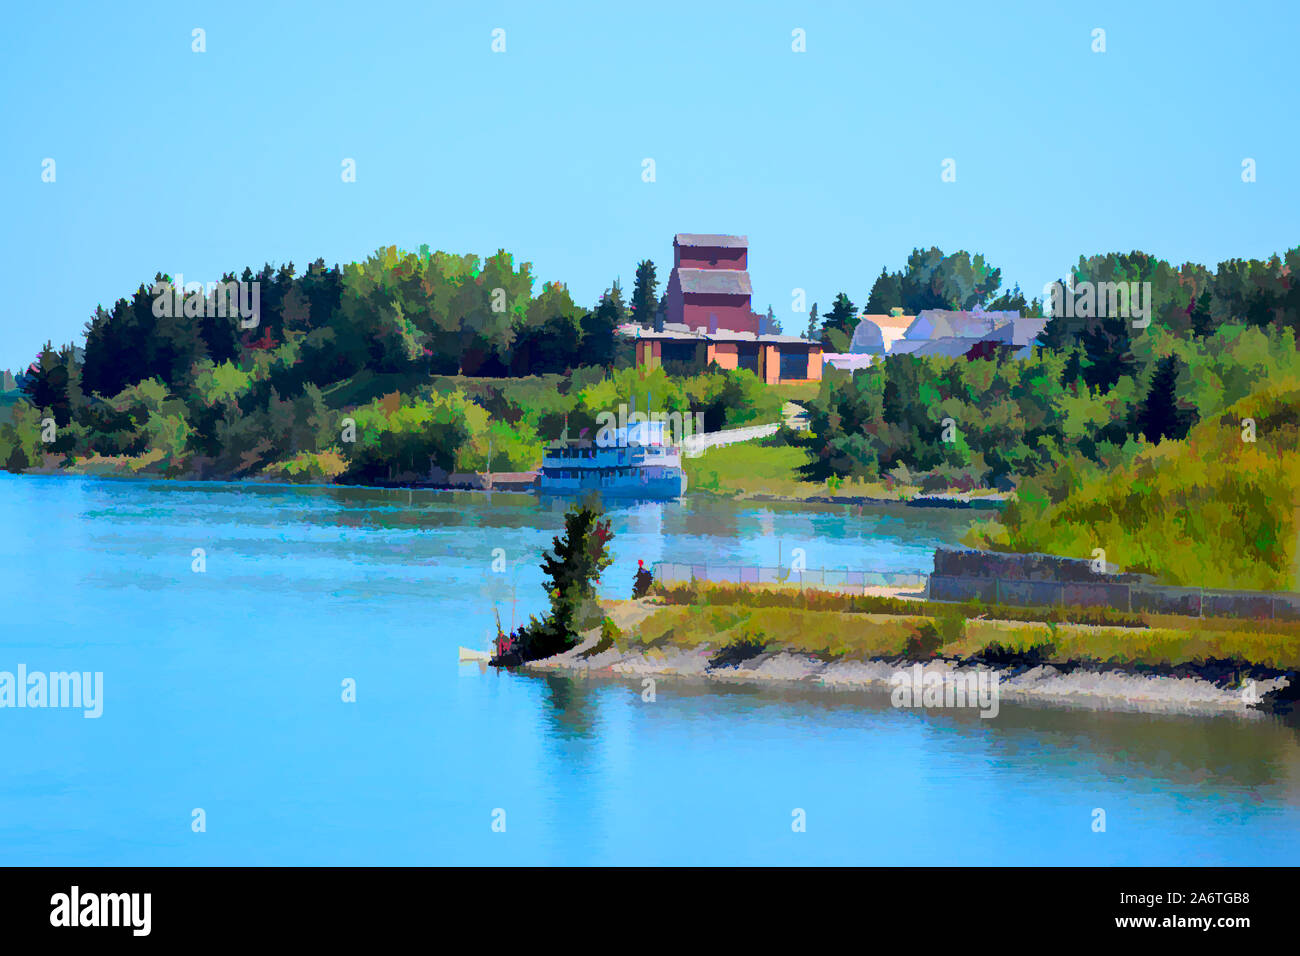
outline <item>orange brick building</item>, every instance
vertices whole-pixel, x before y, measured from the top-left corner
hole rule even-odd
[[[636,362],[638,367],[663,367],[672,374],[694,374],[715,363],[723,369],[747,368],[768,384],[820,381],[822,374],[822,345],[799,337],[775,334],[763,335],[725,330],[710,333],[703,330],[671,329],[666,327],[664,331],[638,331],[636,345]]]

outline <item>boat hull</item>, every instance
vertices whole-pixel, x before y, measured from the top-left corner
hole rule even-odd
[[[564,496],[584,496],[596,491],[602,498],[623,498],[649,500],[668,500],[681,497],[686,491],[686,475],[681,472],[674,474],[615,479],[603,479],[598,475],[584,476],[580,478],[554,478],[544,475],[538,480],[538,491],[542,494]]]

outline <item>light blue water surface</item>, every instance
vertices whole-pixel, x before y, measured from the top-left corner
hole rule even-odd
[[[536,560],[562,526],[562,505],[521,496],[4,476],[0,478],[0,671],[103,671],[104,716],[86,720],[78,710],[0,709],[0,863],[50,865],[187,864],[1290,864],[1300,848],[1300,749],[1294,724],[1266,719],[1159,717],[1003,706],[999,717],[892,710],[886,696],[735,687],[717,689],[660,679],[654,704],[631,682],[529,677],[456,664],[457,645],[485,647],[495,606],[520,620],[545,606]],[[617,561],[602,578],[609,596],[627,595],[637,560],[768,564],[802,546],[809,565],[926,572],[935,545],[956,542],[969,516],[941,511],[771,507],[691,500],[612,509]],[[511,564],[505,575],[490,572],[497,547]],[[341,701],[345,678],[356,680],[357,703]],[[807,832],[791,831],[795,808],[806,812]],[[1106,810],[1106,832],[1092,831],[1094,808]],[[205,549],[206,572],[192,571],[194,548]],[[206,832],[192,832],[193,809],[206,813]],[[495,810],[505,810],[505,833],[491,829]]]

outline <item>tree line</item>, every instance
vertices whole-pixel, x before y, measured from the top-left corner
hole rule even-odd
[[[630,341],[616,332],[627,321],[649,326],[662,305],[653,261],[638,262],[629,304],[616,280],[590,309],[579,308],[561,283],[544,283],[535,294],[531,267],[502,251],[488,258],[388,247],[359,263],[328,267],[319,259],[298,275],[291,264],[227,274],[222,282],[258,283],[257,323],[217,308],[216,293],[204,290],[199,302],[164,275],[90,317],[84,347],[46,345],[20,379],[22,399],[0,426],[0,463],[21,470],[51,453],[77,458],[131,459],[167,474],[190,474],[197,461],[219,476],[277,472],[282,477],[393,481],[423,455],[447,468],[485,466],[488,446],[498,455],[497,470],[532,467],[542,444],[572,424],[576,433],[614,400],[651,399],[666,411],[705,412],[711,428],[772,416],[770,397],[749,373],[715,371],[689,379],[631,372]],[[1053,315],[1032,358],[1020,361],[993,354],[968,360],[894,355],[851,375],[828,368],[819,396],[810,402],[809,478],[892,476],[951,486],[1005,486],[1052,469],[1074,453],[1098,464],[1133,455],[1136,445],[1184,436],[1195,423],[1248,393],[1260,380],[1293,372],[1300,294],[1294,280],[1300,249],[1263,260],[1228,260],[1212,270],[1192,263],[1176,266],[1141,252],[1082,257],[1069,273],[1070,283],[1149,282],[1148,327],[1116,315]],[[868,297],[867,313],[935,307],[1042,310],[1044,302],[1001,290],[1001,272],[981,256],[915,249],[901,270],[882,270]],[[844,349],[860,316],[845,293],[809,331]],[[361,435],[356,443],[339,444],[340,422],[350,408]],[[186,307],[159,309],[159,292]]]
[[[1142,445],[1184,438],[1192,427],[1266,384],[1300,374],[1296,337],[1300,324],[1299,248],[1262,260],[1228,260],[1213,270],[1191,263],[1176,267],[1142,252],[1081,257],[1067,284],[1123,282],[1150,283],[1149,324],[1110,314],[1051,316],[1031,358],[951,358],[897,354],[850,374],[828,368],[818,397],[809,404],[811,432],[803,441],[810,454],[809,477],[929,479],[934,486],[1010,486],[1018,479],[1051,471],[1075,456],[1108,468],[1133,459]],[[964,307],[984,296],[992,309],[997,285],[987,267],[967,271],[963,264],[957,275],[976,277],[970,283],[937,281],[965,291]]]

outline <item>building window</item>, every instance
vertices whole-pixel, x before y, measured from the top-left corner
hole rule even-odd
[[[779,376],[781,380],[800,379],[808,378],[809,357],[807,353],[802,351],[784,351],[780,351],[779,365]]]
[[[751,371],[755,374],[759,374],[759,346],[755,343],[739,343],[737,349],[737,367]]]

